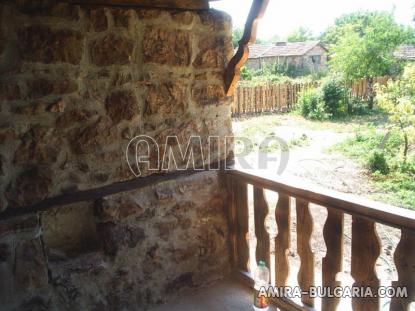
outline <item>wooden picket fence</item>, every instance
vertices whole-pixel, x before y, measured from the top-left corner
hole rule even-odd
[[[293,108],[297,102],[299,93],[300,92],[307,89],[318,87],[318,82],[288,83],[272,83],[264,85],[254,86],[247,86],[243,84],[239,84],[234,93],[231,107],[232,111],[232,115],[250,114],[254,113],[287,111]],[[350,95],[351,96],[363,99],[368,99],[368,79],[365,78],[354,81]],[[378,77],[374,78],[374,83],[385,85],[390,78],[387,76],[385,77]]]

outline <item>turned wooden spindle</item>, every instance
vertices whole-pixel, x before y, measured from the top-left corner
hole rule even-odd
[[[341,282],[336,280],[336,275],[342,271],[343,251],[343,239],[344,215],[342,211],[334,209],[327,208],[328,214],[324,227],[323,234],[327,250],[326,255],[322,261],[322,286],[324,287],[331,288],[331,292],[336,286],[341,286]],[[322,311],[331,311],[336,310],[338,304],[341,298],[333,297],[323,297],[322,302]]]
[[[360,287],[370,287],[373,293],[376,294],[379,286],[379,280],[375,270],[376,262],[380,254],[380,250],[381,244],[375,228],[375,222],[366,219],[353,216],[352,227],[352,242],[351,265],[351,274],[355,281],[353,286]],[[375,297],[352,297],[352,306],[354,311],[375,311],[379,310],[379,298]]]
[[[263,189],[258,187],[254,187],[254,211],[255,233],[257,241],[256,250],[256,258],[257,262],[261,260],[265,261],[268,267],[270,262],[270,244],[269,235],[265,227],[265,220],[268,213],[268,205],[266,201]]]
[[[406,286],[407,293],[407,297],[396,297],[392,298],[390,308],[391,311],[399,310],[400,311],[409,311],[410,304],[415,301],[415,233],[406,230],[402,230],[400,241],[394,253],[394,259],[398,275],[398,281],[393,282],[394,288],[401,287],[402,290]]]
[[[235,183],[234,193],[235,197],[236,215],[236,239],[237,261],[237,265],[239,270],[248,272],[249,251],[249,247],[247,238],[248,232],[248,202],[247,187],[247,183],[239,181]]]
[[[307,201],[296,198],[297,229],[297,251],[301,260],[300,267],[297,278],[300,288],[304,291],[308,291],[311,286],[314,286],[314,255],[311,249],[310,241],[313,228],[313,220],[309,208],[309,204]],[[308,306],[314,306],[314,298],[307,295],[302,295],[301,301]]]
[[[275,278],[276,286],[284,286],[286,285],[289,272],[289,267],[288,256],[290,244],[290,196],[280,193],[278,201],[276,208],[275,215],[278,231],[278,233],[275,239],[275,268],[276,274]]]

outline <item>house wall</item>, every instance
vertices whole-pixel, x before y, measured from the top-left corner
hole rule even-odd
[[[260,69],[264,66],[273,64],[277,62],[287,62],[294,65],[298,67],[302,67],[307,68],[311,71],[322,71],[327,69],[327,52],[321,46],[316,46],[305,54],[304,56],[297,56],[275,57],[267,57],[251,59],[248,59],[245,65],[248,69],[256,70]],[[321,55],[321,60],[320,64],[314,64],[310,57],[315,55]]]
[[[318,71],[327,70],[327,51],[320,46],[315,46],[314,48],[307,52],[304,58],[304,62],[306,66],[307,66],[312,70]],[[311,59],[311,55],[312,57],[314,55],[319,55],[321,56],[321,60],[320,64],[314,64]]]
[[[213,155],[208,161],[215,162],[225,159],[229,153],[223,148],[224,137],[231,134],[230,103],[224,95],[222,75],[225,67],[232,54],[231,21],[227,15],[214,11],[197,12],[105,7],[82,7],[45,1],[4,1],[0,5],[0,232],[0,298],[2,309],[141,310],[152,304],[164,302],[182,291],[201,286],[224,276],[228,270],[227,228],[224,210],[225,193],[217,172],[203,172],[162,182],[141,189],[116,190],[134,178],[124,157],[129,140],[138,135],[149,135],[162,143],[168,135],[178,135],[180,147],[185,147],[190,135],[201,136],[203,152],[195,157],[197,166],[203,166],[202,155],[211,149]],[[104,187],[112,193],[66,205],[55,199],[63,195],[70,201],[77,200],[81,190],[98,190]],[[19,211],[46,205],[47,211],[21,215]],[[207,136],[220,136],[219,144],[208,144]],[[157,172],[143,170],[141,179]]]

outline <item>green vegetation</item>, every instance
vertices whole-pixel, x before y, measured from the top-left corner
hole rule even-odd
[[[287,40],[289,42],[301,42],[313,40],[315,39],[313,35],[311,30],[307,28],[303,27],[299,27],[293,31],[288,35]]]
[[[376,188],[381,189],[383,193],[377,194],[378,198],[399,206],[402,205],[415,209],[415,156],[409,156],[405,162],[400,155],[403,143],[403,139],[398,130],[392,130],[388,132],[376,130],[375,126],[371,126],[364,130],[360,130],[352,137],[334,146],[331,150],[337,150],[349,157],[357,159],[360,163],[366,166]]]
[[[390,115],[389,120],[392,126],[399,129],[403,139],[404,145],[402,153],[405,162],[410,146],[415,140],[415,64],[408,64],[406,67],[402,76],[394,81],[389,81],[387,85],[377,87],[377,94],[376,98],[379,106],[387,111]]]
[[[367,110],[364,103],[358,98],[348,98],[348,91],[343,80],[337,76],[332,76],[323,80],[319,88],[314,89],[310,89],[300,92],[298,102],[296,107],[298,113],[307,118],[320,120],[327,119],[334,119],[343,118],[349,115],[365,114]]]
[[[393,56],[393,52],[399,44],[409,42],[415,38],[414,30],[396,23],[392,14],[387,12],[358,12],[340,17],[336,22],[335,26],[330,28],[323,37],[325,38],[326,42],[332,42],[330,49],[331,59],[329,63],[331,71],[343,75],[346,83],[350,85],[353,80],[365,77],[369,78],[368,82],[369,96],[368,105],[370,109],[373,108],[373,100],[374,96],[373,87],[373,77],[388,75],[394,75],[400,72],[402,67],[399,61]]]
[[[391,12],[376,11],[370,12],[361,11],[341,16],[319,38],[330,49],[329,72],[317,73],[284,62],[269,64],[258,70],[250,70],[242,68],[241,75],[244,82],[254,85],[272,82],[304,82],[319,81],[318,87],[301,91],[298,97],[296,112],[308,119],[319,120],[320,122],[306,121],[316,126],[334,126],[347,131],[357,123],[363,127],[356,132],[354,136],[332,147],[347,156],[356,159],[365,166],[375,188],[379,189],[378,198],[396,205],[402,205],[415,209],[415,153],[412,148],[415,143],[415,64],[408,64],[394,57],[393,53],[400,44],[415,44],[415,29],[398,24]],[[239,132],[244,136],[256,139],[273,136],[269,122],[253,122]],[[353,80],[367,78],[368,98],[364,100],[350,96]],[[301,27],[292,32],[286,39],[291,42],[312,40],[314,35],[307,28]],[[308,136],[294,137],[287,143],[288,147],[308,145]],[[385,86],[374,85],[374,77],[392,75],[394,77]],[[262,151],[273,151],[281,147],[278,142],[273,142]],[[370,119],[380,123],[370,124]]]
[[[349,14],[345,14],[335,19],[335,22],[333,26],[328,27],[326,31],[320,36],[320,40],[324,43],[330,46],[338,43],[343,36],[350,30],[363,36],[369,30],[373,31],[373,26],[377,21],[379,19],[393,19],[393,14],[389,12],[375,11],[357,11]],[[397,26],[406,34],[405,43],[415,43],[415,35],[413,30],[409,27],[401,26]],[[397,23],[393,23],[394,29]]]
[[[277,83],[288,82],[306,82],[317,81],[324,77],[327,73],[323,71],[317,72],[313,72],[307,67],[297,66],[291,63],[283,62],[273,62],[275,63],[263,64],[262,69],[254,70],[250,70],[245,66],[241,68],[241,74],[242,82],[246,84],[247,82],[251,85],[263,84],[271,82]]]

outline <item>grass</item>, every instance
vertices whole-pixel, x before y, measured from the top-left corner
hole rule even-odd
[[[274,152],[281,149],[285,150],[309,145],[312,138],[300,133],[286,140],[286,144],[272,139],[266,147],[260,147],[261,142],[267,137],[273,138],[278,136],[276,127],[287,124],[313,130],[327,130],[345,133],[354,133],[353,136],[333,146],[329,150],[339,151],[348,157],[354,159],[367,168],[369,177],[374,189],[379,190],[373,194],[373,198],[395,205],[415,209],[415,154],[410,155],[405,163],[401,157],[402,139],[398,131],[391,131],[387,136],[388,116],[381,111],[376,110],[364,115],[347,117],[335,120],[311,121],[295,114],[283,115],[265,115],[235,119],[233,123],[235,136],[249,139],[248,153],[253,151]],[[384,154],[389,169],[387,175],[376,171],[371,171],[368,162],[374,151],[378,151]],[[246,146],[246,142],[236,140],[235,151],[239,155]]]
[[[234,119],[234,131],[237,136],[249,138],[262,137],[262,138],[275,135],[272,129],[276,126],[281,125],[278,116],[274,115],[264,115],[257,117],[249,117]]]
[[[330,149],[339,151],[349,157],[355,159],[368,168],[368,173],[372,181],[375,188],[383,190],[376,194],[374,198],[399,206],[407,207],[415,210],[415,155],[410,155],[405,162],[402,156],[402,138],[399,132],[395,130],[389,131],[376,129],[373,125],[369,125],[365,131],[357,130],[354,136],[334,146]],[[379,152],[383,154],[389,169],[389,173],[385,174],[375,170],[370,171],[368,163],[371,156],[375,151]]]
[[[297,147],[305,146],[309,144],[309,137],[305,134],[294,136],[285,142],[277,138],[277,133],[275,131],[275,127],[279,126],[282,115],[277,115],[265,115],[235,119],[233,124],[235,136],[244,139],[249,139],[249,149],[252,150],[256,149],[262,152],[274,152],[281,149],[285,151],[292,148]],[[241,140],[236,140],[236,152],[240,154],[247,145]],[[269,138],[269,142],[262,147],[261,144],[265,138]]]

